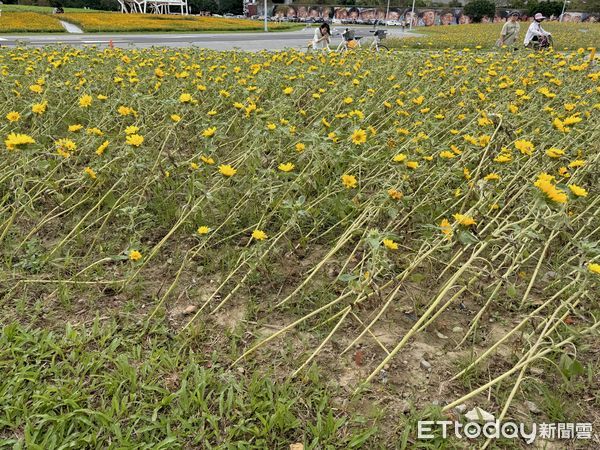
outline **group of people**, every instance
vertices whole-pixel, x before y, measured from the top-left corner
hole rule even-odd
[[[541,24],[546,18],[542,13],[536,13],[533,20],[527,30],[524,40],[524,45],[527,46],[538,44],[543,47],[545,46],[552,34],[543,29]],[[504,25],[502,29],[500,38],[498,41],[498,46],[514,46],[518,39],[520,31],[520,25],[518,21],[519,16],[519,12],[515,12],[510,15],[509,19]]]
[[[528,28],[523,42],[526,47],[537,45],[545,47],[552,34],[543,29],[541,24],[546,18],[543,14],[537,13]],[[502,28],[500,39],[498,40],[497,45],[510,47],[515,46],[520,34],[519,12],[515,12],[510,15],[509,19]],[[322,49],[329,47],[331,39],[331,31],[328,23],[322,23],[315,31],[312,43],[313,50]]]

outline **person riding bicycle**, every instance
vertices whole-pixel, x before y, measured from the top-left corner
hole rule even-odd
[[[315,31],[312,45],[314,50],[327,48],[330,42],[331,34],[330,28],[328,23],[323,23]]]
[[[552,34],[546,31],[541,27],[541,22],[547,18],[540,13],[536,13],[534,17],[534,21],[530,25],[527,31],[524,42],[524,46],[530,46],[530,44],[540,44],[543,48],[545,42],[547,44],[548,39]]]

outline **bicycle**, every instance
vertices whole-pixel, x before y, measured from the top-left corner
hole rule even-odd
[[[375,50],[373,51],[378,51],[382,50],[389,51],[389,47],[386,46],[381,44],[381,41],[387,37],[387,30],[370,30],[371,33],[373,33],[373,41],[371,45],[371,48]]]
[[[347,28],[343,33],[336,33],[342,37],[342,40],[336,49],[336,52],[348,51],[350,49],[362,48],[360,40],[364,37],[362,36],[356,36],[355,30],[351,30]],[[373,35],[373,39],[368,49],[377,52],[381,50],[389,51],[389,48],[381,44],[381,42],[387,35],[387,30],[369,30]]]
[[[549,36],[542,36],[540,39],[536,40],[532,40],[527,46],[527,47],[537,51],[540,51],[545,49],[552,48],[554,47],[553,40],[551,35],[547,35]]]

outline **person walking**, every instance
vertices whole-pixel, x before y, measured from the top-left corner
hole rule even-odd
[[[509,16],[509,20],[503,25],[499,42],[499,46],[501,47],[505,45],[510,46],[514,45],[518,38],[520,30],[520,25],[518,21],[519,16],[519,12],[514,12]]]

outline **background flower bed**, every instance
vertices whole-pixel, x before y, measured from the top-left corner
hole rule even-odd
[[[63,32],[64,30],[57,18],[45,14],[41,14],[34,12],[16,12],[11,11],[7,12],[3,12],[0,18],[0,33],[38,32]]]
[[[419,27],[413,31],[423,36],[405,39],[396,39],[392,38],[387,41],[390,47],[401,48],[435,49],[472,47],[479,46],[486,49],[495,48],[495,42],[499,38],[502,24],[470,24],[466,25],[460,25],[429,27]],[[586,48],[592,46],[597,46],[600,41],[600,23],[569,23],[545,22],[542,27],[553,34],[554,45],[557,50],[568,49]],[[521,29],[519,41],[517,47],[521,47],[530,22],[520,22]]]
[[[87,32],[111,32],[124,31],[129,32],[146,31],[263,31],[263,22],[240,19],[234,19],[211,17],[179,16],[173,15],[127,14],[104,12],[96,13],[70,13],[63,15],[64,19],[77,25]],[[281,30],[297,28],[297,25],[285,23],[279,24],[272,23],[268,26],[274,30]]]
[[[77,25],[87,32],[178,32],[192,32],[263,31],[263,22],[228,18],[145,14],[124,14],[113,12],[101,12],[72,8],[65,8],[65,14],[57,15],[51,14],[53,8],[47,7],[12,5],[2,5],[2,15],[0,19],[0,33],[45,32],[65,32],[59,21],[63,19]],[[285,23],[269,23],[269,30],[287,30],[299,28],[299,24]]]

